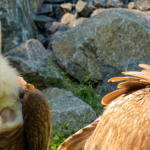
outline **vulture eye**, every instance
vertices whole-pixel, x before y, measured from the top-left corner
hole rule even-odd
[[[27,84],[26,86],[26,90],[31,89],[33,89],[35,87],[31,84]]]

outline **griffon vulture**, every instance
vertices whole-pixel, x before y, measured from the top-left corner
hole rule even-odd
[[[140,72],[134,71],[124,72],[122,73],[128,77],[115,77],[108,80],[112,82],[121,81],[125,81],[118,84],[118,90],[115,91],[105,96],[102,100],[102,104],[106,105],[105,110],[101,117],[100,117],[90,125],[80,130],[76,133],[70,137],[63,143],[59,146],[58,150],[150,150],[150,85],[150,65],[140,64],[140,68],[141,67],[145,69]]]
[[[50,118],[50,111],[48,103],[46,99],[42,94],[41,92],[36,89],[34,89],[28,84],[22,79],[24,78],[19,77],[17,71],[9,65],[6,59],[1,56],[0,57],[0,150],[48,150],[49,146],[50,132],[51,123]]]

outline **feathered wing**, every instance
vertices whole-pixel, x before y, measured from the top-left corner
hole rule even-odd
[[[30,89],[26,91],[24,96],[23,99],[23,112],[24,126],[26,141],[28,149],[29,150],[48,150],[49,146],[50,135],[51,121],[50,111],[49,106],[47,100],[39,90],[35,89]]]
[[[4,129],[1,131],[0,132],[0,150],[26,150],[25,143],[24,135],[23,126],[21,125],[17,125],[17,126]]]
[[[60,145],[57,150],[79,150],[83,149],[86,142],[92,134],[96,127],[100,119],[100,117],[98,118],[91,124],[81,129],[77,132],[71,136]]]
[[[150,72],[150,65],[141,64],[139,65],[145,69],[140,72],[126,72],[123,74],[134,76],[133,78],[131,77],[118,77],[110,79],[109,81],[118,81],[132,79],[134,80],[122,82],[118,86],[119,90],[113,92],[105,96],[102,101],[103,104],[108,104],[95,130],[90,138],[85,145],[85,150],[150,150],[150,87],[149,89],[150,78],[148,75]]]

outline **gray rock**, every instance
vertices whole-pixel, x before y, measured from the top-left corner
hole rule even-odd
[[[73,21],[68,24],[69,28],[70,28],[74,27],[78,25],[87,19],[88,18],[82,17],[79,18]]]
[[[74,15],[70,13],[67,13],[63,15],[61,19],[61,23],[63,24],[67,24],[66,25],[75,20],[76,19],[76,15]]]
[[[75,4],[76,4],[78,0],[72,0],[72,3]]]
[[[142,11],[150,10],[150,0],[136,0],[134,1],[136,8],[137,8]]]
[[[93,3],[95,7],[100,8],[105,8],[106,6],[106,1],[104,0],[94,0]]]
[[[54,16],[57,20],[57,21],[61,21],[60,20],[65,13],[61,7],[59,7],[61,6],[57,4],[53,4],[53,8]]]
[[[46,38],[41,34],[37,35],[36,34],[36,39],[39,41],[44,45],[46,44]]]
[[[75,7],[80,16],[86,17],[90,17],[89,16],[92,12],[94,10],[90,7],[89,7],[87,3],[80,0],[79,0],[76,5]]]
[[[58,26],[62,25],[62,24],[58,22],[54,22],[51,24],[49,23],[45,25],[46,29],[46,30],[50,36],[51,33],[52,34],[57,31],[58,27]]]
[[[43,0],[44,5],[45,3],[54,4],[59,4],[64,3],[70,1],[68,0]]]
[[[57,20],[51,17],[49,17],[45,15],[37,15],[35,19],[34,20],[36,24],[40,29],[44,29],[46,23],[51,22],[51,23]]]
[[[73,130],[71,129],[77,130],[90,123],[96,119],[96,115],[92,108],[84,102],[78,98],[73,96],[72,92],[63,90],[56,88],[49,88],[42,91],[43,95],[44,94],[48,101],[49,105],[51,108],[51,112],[52,126],[54,126],[58,124],[69,123],[70,131]]]
[[[8,51],[22,43],[26,41],[27,39],[35,37],[35,36],[38,32],[38,31],[35,24],[33,20],[35,17],[39,8],[41,7],[41,0],[37,0],[33,2],[34,1],[28,0],[23,1],[21,0],[0,0],[0,10],[1,16],[3,19],[1,20],[2,24],[2,33],[3,37],[2,37],[4,42],[3,46],[2,53],[4,53]]]
[[[67,25],[64,25],[62,24],[58,26],[57,31],[64,32],[68,30],[69,29]]]
[[[43,4],[40,12],[37,13],[40,15],[46,15],[50,17],[54,17],[53,8],[54,7],[50,4]]]
[[[72,4],[70,3],[67,3],[59,5],[61,6],[61,7],[64,11],[65,12],[71,12],[72,8]]]
[[[119,7],[123,7],[124,5],[124,1],[126,0],[106,0],[106,7],[114,7],[118,8]]]
[[[68,73],[74,77],[79,80],[85,80],[86,76],[92,74],[91,80],[95,82],[103,81],[103,83],[107,83],[107,79],[113,76],[119,76],[122,71],[124,71],[122,67],[118,67],[123,63],[127,62],[130,58],[149,60],[150,56],[150,16],[147,14],[135,11],[132,12],[119,9],[115,9],[113,10],[105,11],[99,14],[84,21],[84,22],[77,26],[68,30],[68,31],[62,34],[57,33],[52,43],[52,49],[56,57],[57,61]],[[106,87],[106,94],[108,91]],[[111,85],[109,88],[112,89]]]
[[[16,68],[25,79],[28,82],[33,84],[36,88],[43,89],[49,86],[54,86],[54,85],[59,83],[59,85],[61,81],[61,77],[59,74],[56,70],[52,63],[50,55],[50,52],[45,49],[41,43],[37,40],[32,39],[27,41],[21,45],[13,49],[4,55],[6,57],[10,60],[11,64]]]
[[[0,19],[5,19],[7,16],[7,12],[4,8],[0,8]]]
[[[92,14],[91,13],[91,17],[92,17],[100,13],[106,11],[110,11],[107,9],[102,8],[94,10]]]

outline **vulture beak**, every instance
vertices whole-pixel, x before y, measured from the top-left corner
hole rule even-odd
[[[27,84],[26,86],[26,90],[33,89],[34,89],[34,86],[31,84]]]

